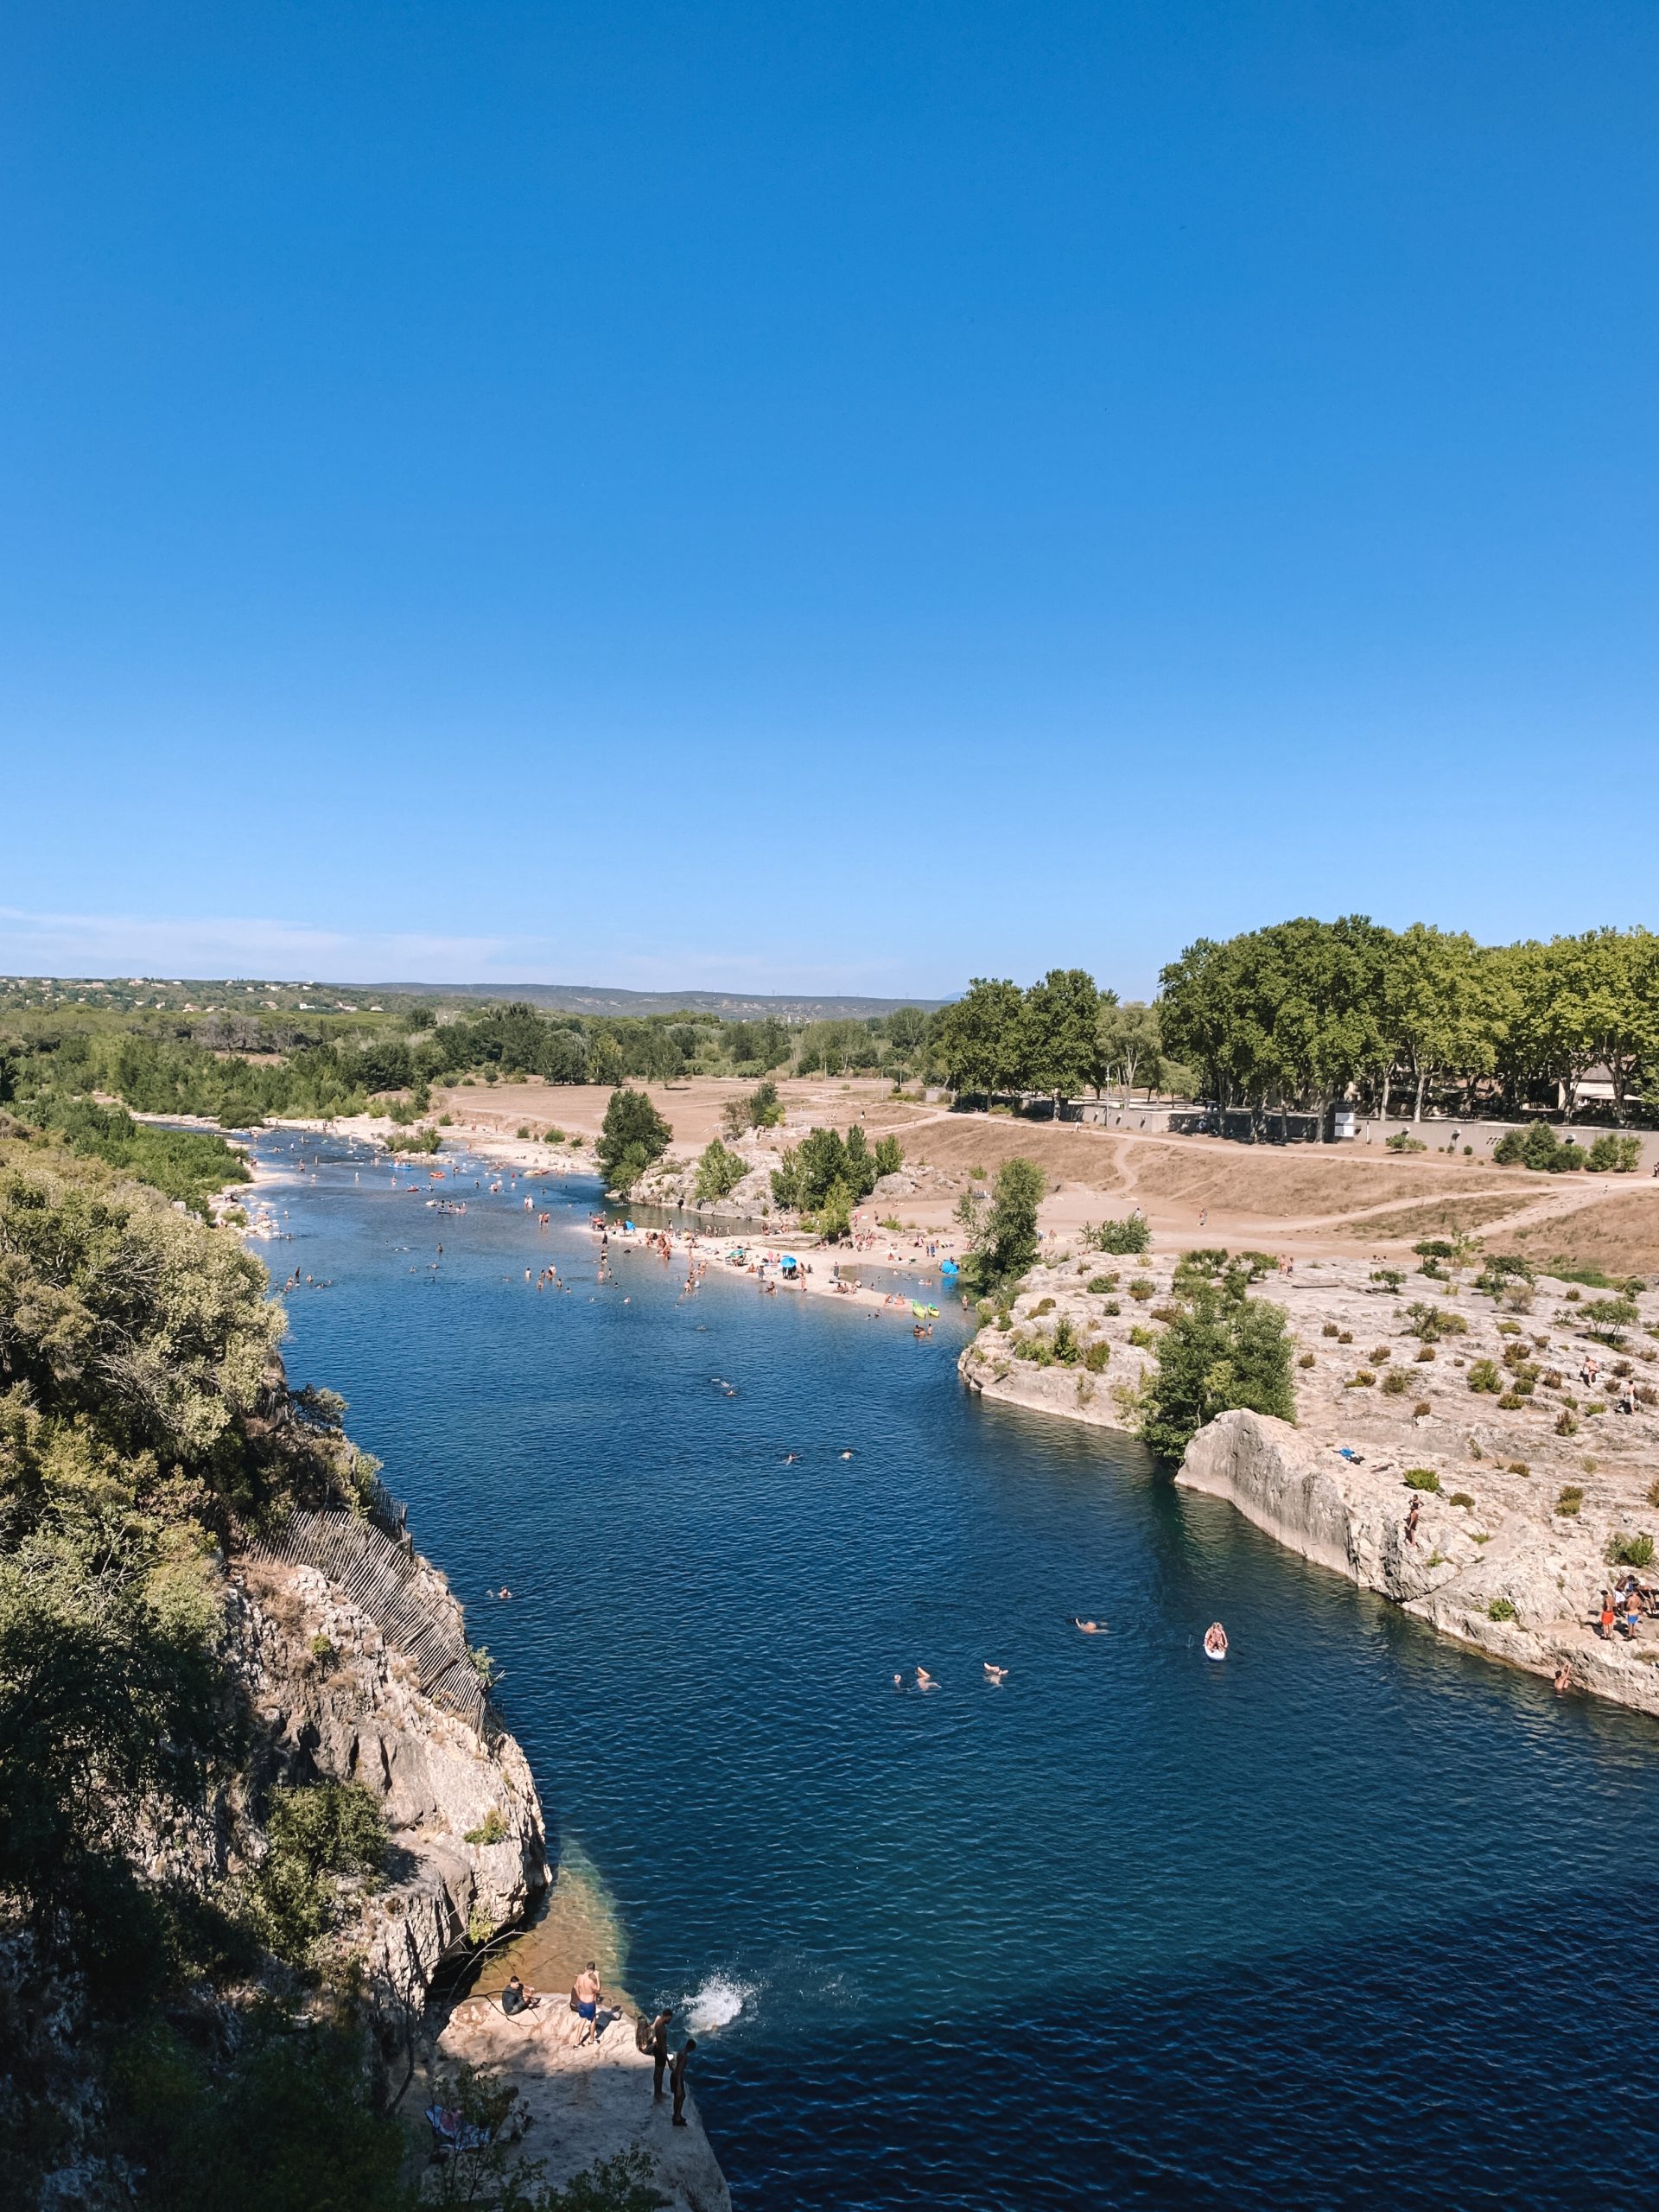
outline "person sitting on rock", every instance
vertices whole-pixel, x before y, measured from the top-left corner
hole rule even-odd
[[[510,1976],[502,1993],[501,2009],[507,2017],[513,2018],[533,2009],[541,2003],[540,1997],[532,1990],[528,1988],[516,1973]]]

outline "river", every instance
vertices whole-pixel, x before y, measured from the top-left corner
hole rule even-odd
[[[313,1276],[289,1295],[291,1377],[334,1388],[503,1672],[499,1701],[535,1766],[557,1850],[597,1872],[637,1997],[692,2006],[702,2031],[692,2079],[742,2212],[1078,2206],[1577,2206],[1645,2149],[1659,2043],[1643,1968],[1659,1862],[1659,1739],[1653,1725],[1461,1653],[1376,1599],[1284,1554],[1221,1503],[1180,1495],[1132,1440],[976,1402],[954,1372],[963,1322],[949,1306],[927,1342],[900,1321],[712,1274],[695,1297],[653,1255],[632,1254],[596,1282],[590,1181],[488,1187],[489,1170],[446,1162],[466,1215],[437,1213],[368,1150],[279,1131],[258,1140],[288,1242],[263,1248],[272,1271]],[[1199,1637],[1219,1616],[1233,1640],[1225,1665],[1205,1663]],[[556,1262],[569,1293],[524,1280]],[[939,1688],[895,1690],[921,1664]]]

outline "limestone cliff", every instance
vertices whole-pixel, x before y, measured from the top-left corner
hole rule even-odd
[[[1608,1579],[1606,1548],[1623,1524],[1615,1498],[1590,1499],[1571,1517],[1554,1515],[1519,1476],[1498,1487],[1487,1474],[1480,1508],[1464,1494],[1406,1489],[1398,1460],[1353,1461],[1283,1422],[1242,1411],[1222,1414],[1192,1439],[1176,1478],[1181,1488],[1224,1498],[1277,1541],[1393,1600],[1441,1631],[1496,1657],[1551,1676],[1564,1662],[1578,1688],[1659,1714],[1659,1643],[1601,1641],[1589,1624],[1595,1595]],[[1414,1498],[1421,1509],[1414,1537],[1408,1540],[1405,1522]]]

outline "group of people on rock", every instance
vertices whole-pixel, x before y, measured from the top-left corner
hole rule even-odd
[[[672,2125],[685,2126],[686,2069],[697,2044],[689,2034],[678,2050],[671,2055],[669,2045],[674,2009],[664,2006],[648,2019],[642,2014],[635,2024],[636,2049],[652,2058],[653,2101],[662,2102],[665,2074],[672,2100]],[[597,2047],[607,2021],[600,2015],[604,1991],[595,1961],[590,1961],[575,1979],[570,1993],[569,2007],[582,2024],[574,2048]],[[525,2021],[532,2032],[544,2027],[546,2016],[540,2021],[528,2018],[543,2009],[545,1999],[515,1972],[509,1976],[500,1998],[500,2008],[505,2018]]]

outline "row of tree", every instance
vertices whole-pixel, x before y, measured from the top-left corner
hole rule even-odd
[[[1354,1090],[1384,1114],[1407,1100],[1418,1118],[1429,1095],[1451,1096],[1465,1113],[1489,1097],[1513,1110],[1559,1086],[1570,1120],[1589,1071],[1606,1067],[1619,1120],[1644,1082],[1659,1074],[1659,937],[1644,929],[1609,929],[1497,947],[1420,924],[1398,933],[1357,915],[1329,923],[1300,918],[1217,942],[1200,938],[1162,972],[1161,1028],[1169,1048],[1198,1070],[1204,1095],[1225,1106],[1306,1103],[1319,1110]]]
[[[1013,981],[975,978],[964,997],[938,1010],[931,1021],[928,1042],[930,1059],[950,1088],[962,1095],[1045,1094],[1059,1099],[1119,1083],[1131,1090],[1139,1084],[1152,1085],[1167,1076],[1159,1008],[1137,1002],[1121,1003],[1115,990],[1099,988],[1086,970],[1056,969],[1023,991]]]

